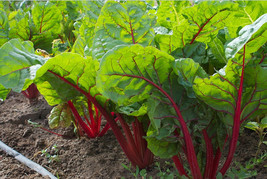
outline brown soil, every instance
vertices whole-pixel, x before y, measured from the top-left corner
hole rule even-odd
[[[62,138],[32,126],[28,124],[28,120],[39,123],[48,128],[46,117],[52,108],[40,97],[39,102],[34,106],[29,104],[28,100],[24,98],[22,94],[11,93],[5,102],[0,102],[0,140],[25,156],[41,165],[51,172],[56,176],[63,179],[84,178],[100,179],[115,178],[134,178],[132,174],[121,165],[122,163],[129,166],[129,163],[122,151],[111,130],[101,138],[93,139],[83,138],[79,139],[73,136],[72,129],[65,130],[55,130],[69,136],[69,138]],[[18,179],[45,178],[22,164],[0,149],[0,179]],[[237,150],[235,160],[243,164],[255,155],[257,148],[257,143],[258,137],[254,132],[246,131],[240,136],[240,144]],[[174,171],[171,160],[166,160],[156,158],[156,161],[160,163],[162,171],[167,168]],[[155,164],[147,169],[148,175],[154,178],[160,178],[157,175],[159,172]],[[257,170],[258,174],[256,178],[263,179],[266,172],[263,163],[253,169]],[[50,161],[41,151],[47,148],[47,154],[56,155],[58,160]],[[57,150],[53,149],[53,145],[57,145]],[[266,151],[266,146],[262,146],[263,150]],[[165,160],[171,163],[172,164],[166,164]]]

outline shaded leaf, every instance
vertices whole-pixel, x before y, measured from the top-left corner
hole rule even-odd
[[[51,129],[60,128],[66,128],[70,126],[73,120],[73,118],[71,110],[68,105],[69,104],[60,104],[52,109],[48,117],[48,122],[49,126]]]

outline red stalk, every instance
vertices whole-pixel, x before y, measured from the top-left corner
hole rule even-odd
[[[211,176],[210,178],[213,179],[213,178],[215,179],[216,177],[217,170],[219,165],[219,163],[221,156],[222,153],[220,148],[218,146],[213,162],[213,164]],[[222,151],[223,150],[228,139],[228,134],[225,139],[224,146],[222,147]]]
[[[172,161],[173,160],[178,171],[180,175],[181,176],[185,175],[187,177],[189,176],[185,173],[187,172],[185,171],[183,166],[178,156],[176,155],[172,157]]]
[[[123,120],[120,114],[115,114],[118,116],[118,120],[120,121],[122,127],[125,134],[126,140],[129,142],[127,142],[129,150],[130,150],[130,154],[131,154],[132,161],[134,161],[134,166],[137,165],[141,167],[142,169],[143,167],[141,159],[141,156],[139,154],[137,149],[130,129],[126,122]]]
[[[57,134],[59,133],[54,132],[42,127],[39,127],[39,128],[48,132],[56,135],[60,137],[64,137],[63,136],[62,134]]]
[[[204,129],[203,131],[202,129],[202,134],[203,134],[206,145],[206,163],[204,175],[204,178],[211,178],[213,165],[213,149],[211,140],[208,135],[207,131]]]
[[[23,95],[29,99],[34,99],[38,97],[39,96],[39,92],[35,84],[33,82],[26,90],[21,92]]]
[[[245,62],[245,45],[244,47],[243,60],[241,77],[240,82],[238,93],[238,97],[237,99],[235,112],[234,119],[232,134],[232,138],[230,144],[228,155],[226,160],[220,172],[224,175],[228,169],[232,161],[233,157],[236,147],[238,139],[240,126],[241,110],[242,95],[243,87],[244,74]]]
[[[68,105],[69,105],[75,117],[78,121],[78,122],[81,126],[85,133],[91,138],[95,137],[94,136],[91,130],[84,122],[76,109],[71,101],[68,101]]]
[[[90,118],[92,129],[94,133],[97,133],[96,125],[95,121],[95,117],[94,117],[91,103],[88,99],[87,101],[88,105],[88,110]]]
[[[207,24],[217,13],[216,13],[211,17],[202,25],[197,33],[191,41],[190,44],[192,44],[200,33]]]

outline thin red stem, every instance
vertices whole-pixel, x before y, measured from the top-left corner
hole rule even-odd
[[[207,24],[217,13],[216,13],[211,17],[202,25],[197,33],[191,41],[190,44],[192,44],[198,36],[203,29]]]
[[[212,145],[211,140],[208,135],[207,131],[204,129],[203,131],[202,129],[202,134],[203,134],[206,145],[206,165],[204,174],[204,178],[210,178],[212,174],[213,160],[213,149]]]
[[[180,176],[184,176],[183,175],[187,177],[188,177],[188,176],[183,166],[183,165],[180,160],[178,156],[176,155],[172,157],[173,162],[174,162],[176,167],[178,171]]]
[[[92,131],[85,123],[82,119],[78,112],[71,101],[68,101],[68,104],[70,108],[71,109],[73,114],[78,121],[78,122],[81,126],[83,130],[90,138],[94,138],[93,132]]]
[[[61,134],[57,134],[59,133],[54,132],[42,127],[39,127],[39,128],[48,132],[54,134],[58,136],[63,137],[63,135]]]
[[[242,66],[242,70],[239,88],[238,93],[234,118],[233,129],[232,134],[232,138],[230,144],[228,155],[226,160],[220,172],[224,175],[228,169],[232,161],[236,147],[238,139],[240,127],[241,108],[242,97],[243,85],[244,77],[245,59],[245,45],[244,47],[243,62]]]

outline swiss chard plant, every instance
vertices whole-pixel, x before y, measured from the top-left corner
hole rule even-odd
[[[80,133],[84,133],[89,137],[100,137],[110,127],[132,165],[143,169],[153,162],[153,155],[165,158],[172,158],[180,175],[189,178],[215,178],[226,173],[233,158],[242,124],[258,115],[266,114],[266,23],[266,14],[264,14],[264,2],[238,1],[159,1],[153,5],[154,1],[94,1],[69,4],[68,2],[46,2],[40,10],[46,14],[46,8],[60,7],[61,14],[70,13],[67,19],[55,16],[51,21],[60,20],[66,29],[59,37],[61,41],[72,41],[73,45],[68,46],[70,53],[59,51],[49,59],[34,55],[34,48],[39,47],[34,43],[13,39],[9,41],[8,23],[7,12],[0,15],[2,25],[0,42],[7,42],[0,48],[0,98],[4,100],[9,89],[19,92],[34,84],[50,105],[56,105],[49,118],[51,127],[67,126],[72,121]],[[50,26],[46,26],[34,16],[32,23],[37,28],[36,34],[59,33]],[[62,43],[54,40],[52,49],[57,51]],[[108,123],[101,131],[100,126],[103,116]],[[222,154],[227,148],[226,159],[222,159]],[[38,14],[35,5],[30,12]],[[39,16],[45,21],[47,17]],[[27,38],[22,40],[33,40]]]

